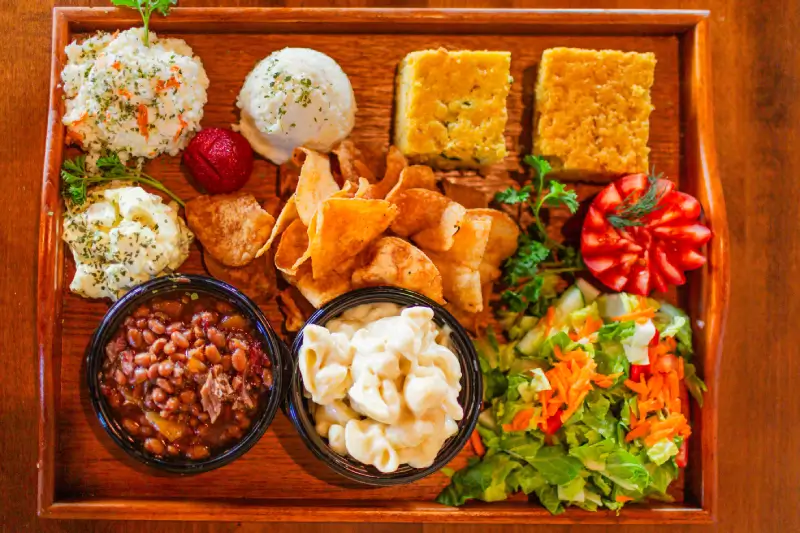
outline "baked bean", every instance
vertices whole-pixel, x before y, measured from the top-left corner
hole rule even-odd
[[[148,373],[148,369],[143,367],[138,367],[134,370],[134,374],[133,378],[135,383],[139,384],[145,382],[149,378]]]
[[[196,360],[202,362],[206,362],[206,357],[205,357],[203,348],[192,348],[187,351],[186,354],[188,358]]]
[[[213,364],[216,364],[221,362],[222,357],[217,346],[212,344],[206,346],[204,354],[206,359]]]
[[[174,362],[185,362],[187,358],[186,357],[185,353],[181,352],[176,352],[172,354],[168,357]]]
[[[237,348],[232,355],[232,364],[234,368],[240,373],[245,371],[247,366],[247,356],[244,350]]]
[[[155,438],[147,438],[144,442],[144,446],[145,450],[155,455],[161,455],[165,452],[165,447],[163,443],[159,440]]]
[[[270,361],[264,355],[256,339],[257,332],[248,321],[229,304],[205,295],[195,297],[168,295],[155,297],[152,301],[124,319],[115,336],[105,347],[105,358],[100,373],[101,389],[122,428],[150,454],[196,460],[204,459],[226,449],[244,436],[252,427],[253,410],[267,392],[266,383],[271,383]],[[209,379],[222,379],[234,389],[236,394],[222,399],[221,411],[212,425],[210,415],[204,410],[200,392]],[[180,424],[184,429],[175,441],[170,440],[147,418],[152,414],[164,417],[165,423]]]
[[[172,384],[167,380],[160,377],[156,379],[156,384],[165,391],[169,394],[174,394],[175,390]]]
[[[151,354],[148,352],[141,352],[136,354],[134,358],[134,362],[139,366],[146,367],[150,365],[151,361]]]
[[[188,340],[181,332],[177,331],[173,331],[170,337],[172,342],[177,348],[184,349],[188,348],[190,344]]]
[[[152,390],[151,394],[152,400],[158,404],[162,404],[166,401],[167,397],[166,393],[162,388],[157,387]]]
[[[148,328],[155,334],[160,335],[164,334],[166,329],[165,325],[157,319],[151,318],[147,323]]]
[[[168,398],[164,405],[164,409],[168,411],[177,411],[180,406],[180,401],[175,397],[171,397],[169,398]]]
[[[225,334],[221,332],[221,331],[214,327],[209,327],[207,331],[207,337],[216,347],[220,348],[224,348],[227,340]]]
[[[138,329],[130,328],[127,332],[127,340],[130,345],[136,348],[143,348],[143,341],[141,333]]]
[[[157,338],[154,342],[149,349],[151,353],[156,354],[160,354],[163,349],[166,345],[168,341],[163,338]]]
[[[152,345],[155,341],[157,337],[156,336],[151,330],[147,329],[143,330],[142,335],[144,340],[147,345]]]
[[[159,374],[163,377],[167,377],[171,376],[174,368],[174,365],[172,361],[167,360],[159,363]]]
[[[193,445],[186,450],[186,455],[189,459],[196,460],[201,460],[210,457],[210,451],[207,446],[199,445]]]
[[[190,390],[184,390],[180,395],[180,400],[185,404],[191,405],[195,403],[196,395],[194,391]]]
[[[123,426],[128,433],[132,435],[136,435],[139,431],[140,426],[138,422],[125,417],[122,421]]]
[[[248,345],[240,339],[235,338],[230,341],[229,346],[229,350],[232,352],[238,349],[245,351],[248,349]]]

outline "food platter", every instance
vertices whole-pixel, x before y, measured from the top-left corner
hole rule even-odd
[[[262,521],[346,521],[520,523],[619,522],[642,523],[706,523],[713,520],[717,505],[716,420],[719,360],[728,294],[727,221],[714,155],[706,12],[677,11],[501,11],[443,10],[174,9],[168,18],[153,18],[152,29],[162,35],[184,39],[202,59],[211,81],[203,126],[226,127],[236,121],[235,97],[252,66],[271,52],[287,46],[314,48],[335,58],[349,76],[360,105],[352,140],[365,151],[384,154],[390,142],[396,67],[406,53],[427,48],[510,50],[514,82],[509,95],[505,169],[517,173],[521,155],[530,151],[533,116],[531,105],[536,69],[544,49],[557,46],[654,52],[657,57],[650,132],[651,162],[700,202],[715,236],[708,248],[706,266],[688,275],[688,284],[669,296],[693,317],[696,361],[709,388],[702,411],[693,404],[693,431],[681,502],[627,507],[619,516],[610,511],[588,512],[571,508],[557,517],[519,497],[491,504],[479,503],[456,509],[432,503],[448,480],[438,473],[405,487],[366,488],[347,483],[326,470],[303,446],[290,422],[280,414],[251,452],[224,468],[192,477],[157,476],[129,459],[107,439],[91,410],[84,380],[84,350],[108,306],[105,302],[81,299],[68,290],[74,267],[62,239],[59,169],[65,156],[62,92],[58,82],[65,62],[64,48],[73,38],[99,30],[114,31],[138,25],[136,14],[118,9],[54,9],[50,115],[40,223],[38,332],[39,336],[40,422],[38,508],[41,516],[57,518],[253,520]],[[148,164],[147,170],[185,199],[198,194],[186,181],[178,157],[162,157]],[[276,198],[281,178],[277,167],[257,159],[253,177],[244,189],[264,201]],[[205,274],[200,251],[194,245],[180,272]],[[261,308],[275,327],[285,320],[273,300]],[[576,184],[581,200],[599,191],[605,184]],[[461,468],[472,453],[466,449],[451,466]]]

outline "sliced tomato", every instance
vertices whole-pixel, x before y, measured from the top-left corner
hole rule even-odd
[[[560,409],[552,416],[547,418],[545,422],[539,424],[540,429],[547,435],[552,435],[556,433],[561,427],[563,423],[561,416],[564,410]]]
[[[703,266],[706,260],[700,248],[712,238],[712,230],[698,221],[701,211],[700,203],[692,196],[676,190],[674,183],[664,179],[651,180],[646,174],[632,174],[621,178],[609,185],[596,196],[587,212],[581,236],[581,250],[584,261],[592,274],[609,287],[617,291],[623,290],[644,296],[655,290],[663,293],[671,285],[683,285],[686,281],[685,272]],[[624,208],[646,197],[651,186],[656,190],[648,198],[657,198],[649,212],[638,213],[638,218],[632,220],[627,213],[627,224],[620,224],[619,220]]]

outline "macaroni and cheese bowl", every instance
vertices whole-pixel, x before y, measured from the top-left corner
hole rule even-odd
[[[286,411],[306,445],[317,457],[337,473],[351,480],[370,485],[383,486],[411,483],[439,470],[458,454],[474,429],[479,414],[482,396],[482,381],[477,355],[468,334],[452,315],[439,305],[420,294],[394,287],[377,287],[357,290],[342,295],[312,315],[294,341],[291,355],[297,366],[289,384]]]

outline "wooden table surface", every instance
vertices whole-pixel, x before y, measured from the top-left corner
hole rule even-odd
[[[719,431],[720,509],[718,525],[708,527],[671,527],[670,531],[775,532],[800,531],[800,352],[795,318],[800,316],[800,226],[800,53],[800,3],[796,0],[575,1],[541,2],[507,0],[475,2],[395,2],[397,6],[474,7],[710,8],[717,151],[730,222],[732,290],[721,375]],[[52,5],[109,5],[107,0],[1,0],[0,19],[4,33],[0,45],[0,178],[5,187],[0,215],[0,532],[81,532],[88,531],[174,532],[291,531],[403,531],[435,533],[451,530],[447,526],[385,525],[277,525],[40,521],[35,516],[37,404],[35,308],[38,214],[45,136],[50,50],[51,11]],[[310,6],[314,5],[385,6],[392,4],[359,1],[271,2],[264,0],[181,0],[181,6]],[[550,530],[606,531],[612,529],[586,526],[546,527]],[[654,531],[656,527],[614,527],[615,531]],[[458,531],[488,531],[491,527],[458,527]]]

